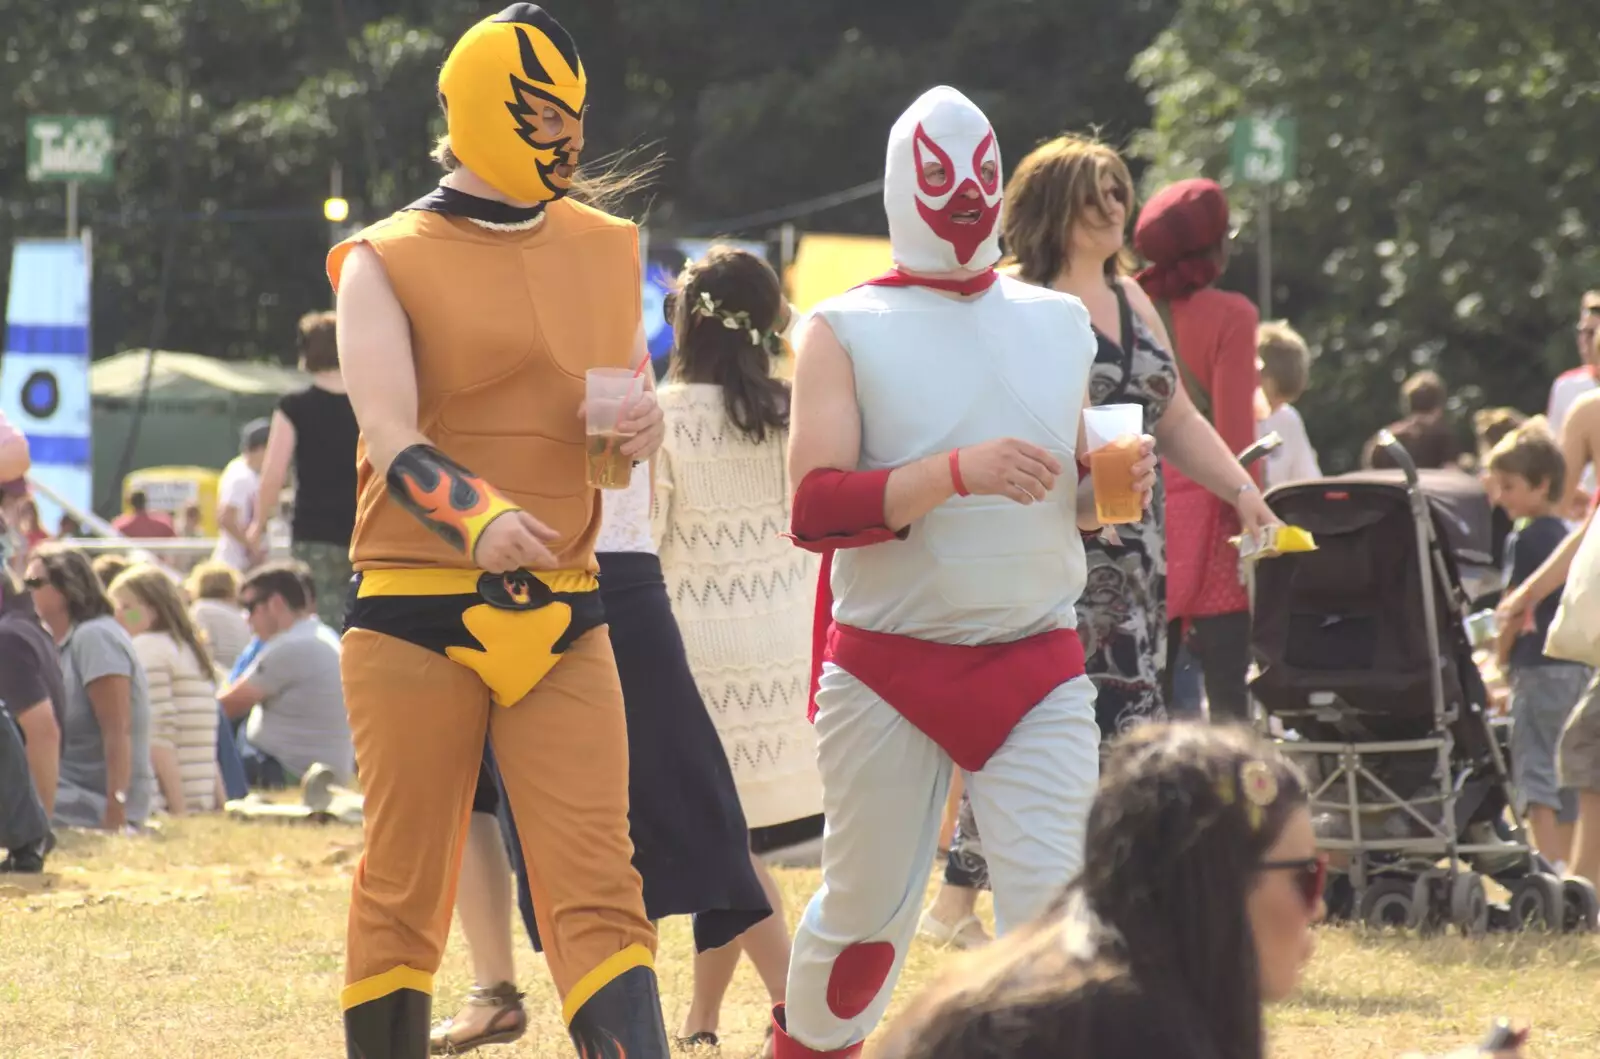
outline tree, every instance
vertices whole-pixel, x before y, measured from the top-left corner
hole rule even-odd
[[[1169,28],[1136,62],[1135,73],[1153,94],[1155,122],[1138,149],[1155,163],[1148,186],[1199,173],[1226,178],[1231,123],[1241,114],[1283,110],[1299,120],[1299,172],[1277,192],[1273,223],[1275,303],[1320,352],[1304,407],[1309,428],[1334,469],[1350,466],[1365,436],[1395,415],[1396,381],[1422,365],[1437,368],[1454,388],[1457,409],[1488,403],[1541,409],[1552,374],[1573,364],[1572,319],[1578,293],[1600,280],[1600,181],[1595,180],[1595,145],[1600,139],[1600,57],[1585,0],[1537,0],[1511,5],[1489,0],[1186,0]],[[1242,261],[1232,279],[1253,290],[1253,269]],[[1235,210],[1249,218],[1252,199],[1235,186]]]
[[[0,242],[62,231],[62,189],[25,182],[22,114],[110,114],[119,135],[113,184],[84,188],[81,219],[95,231],[94,354],[153,343],[226,357],[288,359],[296,316],[332,303],[321,262],[334,234],[320,212],[336,164],[354,221],[374,221],[424,193],[439,175],[426,153],[442,126],[433,85],[447,47],[474,21],[503,5],[495,0],[110,0],[74,7],[23,0],[0,0],[0,23],[7,27],[0,91],[18,120],[0,126]],[[663,232],[765,235],[765,229],[722,231],[726,220],[830,193],[880,177],[888,125],[918,92],[939,82],[959,86],[988,110],[1012,163],[1038,140],[1065,128],[1103,127],[1109,138],[1123,141],[1148,120],[1149,107],[1126,75],[1128,63],[1162,28],[1177,0],[1083,0],[1072,9],[1030,0],[884,0],[880,3],[730,4],[717,0],[547,0],[582,49],[591,86],[590,158],[633,147],[665,156],[651,192],[627,207]],[[799,221],[834,231],[882,233],[882,207],[875,196]]]

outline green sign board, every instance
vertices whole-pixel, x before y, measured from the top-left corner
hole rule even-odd
[[[1293,176],[1296,158],[1296,122],[1290,117],[1245,117],[1236,120],[1232,145],[1232,159],[1236,179],[1255,184],[1277,184]]]
[[[112,178],[114,141],[112,118],[103,116],[30,116],[27,122],[27,177],[30,182],[108,180]]]

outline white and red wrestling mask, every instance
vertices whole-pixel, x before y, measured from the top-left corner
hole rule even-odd
[[[988,120],[979,108],[954,88],[940,86],[925,93],[896,121],[889,136],[884,195],[893,259],[898,266],[911,272],[934,274],[963,270],[979,272],[992,268],[1000,258],[998,221],[1003,194],[1001,163],[996,137]]]

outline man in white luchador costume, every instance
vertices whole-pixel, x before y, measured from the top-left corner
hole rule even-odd
[[[777,1059],[854,1055],[883,1015],[915,929],[953,766],[962,768],[989,855],[999,930],[1014,928],[1040,912],[1080,868],[1084,825],[1097,778],[1099,733],[1073,609],[1086,577],[1081,534],[1099,531],[1091,490],[1084,488],[1082,414],[1096,343],[1085,307],[1075,298],[997,275],[1002,174],[994,132],[982,112],[959,92],[942,86],[925,94],[894,124],[888,146],[885,197],[895,270],[819,306],[799,335],[789,462],[796,489],[791,530],[795,543],[828,557],[819,589],[814,702],[826,820],[822,887],[810,903],[794,942],[786,1005],[774,1012]],[[1147,498],[1154,481],[1153,440],[1147,438],[1131,484]]]

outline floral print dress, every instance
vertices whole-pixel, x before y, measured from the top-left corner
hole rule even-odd
[[[1086,655],[1086,671],[1098,688],[1096,710],[1103,737],[1108,738],[1144,722],[1166,718],[1161,679],[1167,656],[1165,525],[1165,487],[1159,473],[1151,507],[1142,523],[1117,527],[1116,544],[1102,537],[1086,541],[1087,576],[1084,593],[1078,604],[1079,629]],[[1144,406],[1144,431],[1151,434],[1176,393],[1178,373],[1172,357],[1130,305],[1122,286],[1113,284],[1120,308],[1121,334],[1116,340],[1096,329],[1099,346],[1090,379],[1090,398],[1093,405],[1128,403]]]

